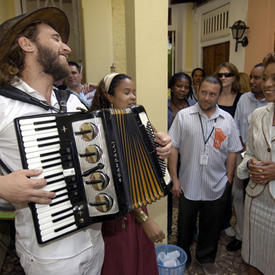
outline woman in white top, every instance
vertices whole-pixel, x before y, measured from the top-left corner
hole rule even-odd
[[[269,275],[274,274],[275,268],[275,174],[275,110],[274,106],[275,100],[275,52],[266,56],[263,61],[265,68],[263,76],[263,91],[269,105],[256,109],[251,115],[246,146],[247,151],[243,160],[238,167],[238,177],[242,179],[250,176],[250,180],[246,189],[243,242],[242,251],[243,258],[249,265],[249,274],[262,274]]]

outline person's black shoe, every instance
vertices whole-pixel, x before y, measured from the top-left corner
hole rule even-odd
[[[226,249],[229,251],[236,251],[240,249],[241,249],[242,243],[243,242],[237,239],[235,237],[232,241],[227,244]]]

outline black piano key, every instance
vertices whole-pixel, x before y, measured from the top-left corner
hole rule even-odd
[[[68,212],[66,211],[71,210],[74,208],[72,207],[68,207],[68,208],[61,210],[50,215],[53,217],[54,217],[63,213]]]
[[[51,178],[57,176],[63,175],[63,172],[57,172],[59,173],[52,174],[44,177],[46,180]]]
[[[51,142],[43,144],[38,144],[38,147],[43,147],[57,144],[60,144],[60,141],[54,141],[56,142]]]
[[[44,130],[54,129],[57,128],[56,125],[55,126],[51,126],[41,127],[35,127],[34,130],[38,132]]]
[[[43,164],[42,169],[46,169],[52,167],[62,164],[61,160],[60,162],[54,163],[55,164],[44,165]]]
[[[71,222],[73,223],[70,223],[59,228],[55,229],[54,228],[54,232],[58,232],[64,229],[73,225],[75,225],[75,222]]]
[[[42,160],[41,159],[41,163],[45,163],[51,161],[60,159],[60,156],[56,156],[56,157],[49,158]]]
[[[35,139],[38,141],[40,141],[48,140],[60,137],[57,135],[53,136],[40,138]]]
[[[57,150],[52,152],[40,154],[40,157],[48,156],[53,154],[60,153],[60,150]]]
[[[54,202],[48,205],[50,206],[54,206],[67,201],[69,200],[69,198],[65,198],[65,199],[55,202]],[[63,195],[63,194],[62,193],[62,195]]]
[[[74,215],[74,213],[70,213],[68,214],[63,216],[52,220],[53,223],[60,221]]]
[[[64,193],[57,195],[55,195],[57,196],[53,199],[61,197],[68,194],[68,192],[64,192]],[[68,188],[64,187],[63,188],[59,188],[55,190],[51,191],[53,192],[56,192],[61,191]]]
[[[50,185],[64,180],[62,177],[61,179],[59,178],[57,179],[56,179],[50,182],[47,182],[47,185]]]

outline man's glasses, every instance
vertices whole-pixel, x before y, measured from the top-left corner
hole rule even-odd
[[[232,73],[219,73],[216,75],[220,78],[223,77],[223,76],[227,78],[228,77],[232,77],[235,75]]]

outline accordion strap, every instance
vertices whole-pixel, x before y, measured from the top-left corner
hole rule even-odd
[[[11,86],[6,86],[4,87],[0,87],[0,95],[9,98],[27,103],[37,106],[38,106],[46,110],[50,109],[55,111],[56,112],[66,112],[66,104],[68,99],[70,95],[70,92],[66,90],[54,90],[55,93],[59,104],[60,106],[60,110],[56,108],[51,105],[46,101],[35,98],[21,90]]]
[[[71,92],[68,90],[55,89],[54,91],[58,102],[60,107],[60,112],[63,113],[67,112],[67,103],[68,99],[70,96]]]
[[[7,173],[11,173],[12,172],[2,160],[1,158],[0,160],[0,167],[3,167],[1,168],[7,172]]]

